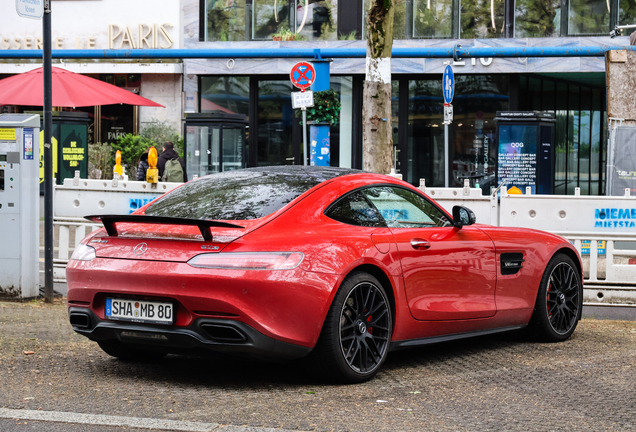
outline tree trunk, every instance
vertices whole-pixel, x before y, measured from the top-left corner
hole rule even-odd
[[[372,0],[367,19],[366,26],[367,47],[366,70],[363,98],[363,170],[383,174],[388,174],[393,166],[393,150],[391,116],[391,55],[393,39],[394,0]]]

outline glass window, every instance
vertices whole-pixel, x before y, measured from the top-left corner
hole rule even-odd
[[[335,126],[331,126],[330,135],[331,141],[330,145],[331,149],[331,157],[330,155],[331,166],[337,166],[347,168],[352,168],[352,141],[353,137],[352,133],[353,105],[353,78],[349,76],[331,76],[330,81],[331,88],[340,96],[341,109],[338,122]]]
[[[606,36],[610,30],[610,1],[606,0],[569,0],[568,27],[568,35],[591,35],[598,34]]]
[[[556,82],[548,80],[543,80],[543,87],[542,102],[541,104],[542,110],[547,111],[554,112],[555,108],[556,101],[555,97],[556,87]]]
[[[413,7],[413,38],[448,38],[452,37],[453,0],[414,0]]]
[[[567,127],[568,111],[565,109],[558,109],[556,115],[555,152],[555,172],[554,193],[562,195],[566,194],[566,167],[567,145]],[[559,83],[560,87],[563,84]]]
[[[264,217],[280,209],[308,190],[322,182],[342,175],[351,174],[352,170],[328,167],[307,172],[301,167],[278,167],[256,168],[237,171],[230,171],[199,178],[198,180],[187,183],[162,197],[146,209],[145,215],[213,220],[248,220]]]
[[[253,0],[253,13],[252,17],[253,23],[253,33],[252,38],[255,40],[261,40],[272,39],[274,34],[280,34],[283,29],[290,31],[294,27],[294,14],[291,13],[292,8],[288,1],[284,0]]]
[[[393,144],[394,148],[399,148],[399,92],[399,80],[392,80],[391,97],[391,116],[392,136]],[[394,161],[398,169],[397,172],[400,172],[399,159],[399,155],[397,155],[398,161]]]
[[[207,112],[220,111],[232,114],[242,114],[248,117],[249,113],[249,77],[242,77],[226,76],[224,77],[201,77],[201,84],[200,93],[201,97],[200,106],[200,112]]]
[[[246,8],[245,0],[206,0],[205,5],[206,28],[205,35],[205,41],[242,41],[246,39],[245,26]]]
[[[446,215],[430,202],[420,195],[412,191],[402,188],[386,186],[379,186],[362,189],[362,192],[373,204],[378,210],[390,228],[409,228],[432,227],[441,227],[453,225]]]
[[[569,94],[568,131],[567,174],[567,186],[566,190],[567,194],[574,194],[575,188],[578,187],[578,168],[580,129],[580,111],[578,111],[580,92],[579,86],[569,85]]]
[[[601,115],[602,103],[601,90],[593,89],[592,92],[592,114],[591,147],[590,157],[591,163],[590,176],[591,182],[590,193],[597,196],[600,192],[600,177],[601,163],[600,159],[601,151],[601,143],[604,143],[602,136],[602,130],[604,130]]]
[[[302,36],[302,40],[337,40],[337,18],[338,0],[296,0],[295,10],[296,12],[296,33]]]
[[[425,179],[426,186],[443,186],[445,170],[443,112],[442,83],[440,78],[431,80],[409,80],[408,140],[406,144],[406,181],[412,184],[419,184],[420,179]]]
[[[495,74],[491,75],[461,75],[456,77],[456,93],[454,107],[454,120],[450,127],[450,135],[452,166],[450,187],[463,187],[465,177],[472,177],[471,186],[483,188],[484,194],[490,193],[491,187],[497,187],[497,177],[496,172],[498,153],[496,142],[496,127],[494,119],[497,111],[506,111],[509,106],[509,79],[507,75]]]
[[[221,131],[223,132],[222,137],[222,171],[225,171],[239,169],[244,167],[243,154],[243,128],[235,127],[226,127]]]
[[[468,39],[473,38],[495,38],[504,37],[504,16],[505,4],[504,0],[465,0],[461,2],[460,17],[460,38]]]
[[[253,7],[254,11],[252,16],[253,24],[253,40],[264,40],[276,38],[276,40],[337,40],[337,20],[338,0],[254,0]]]
[[[394,15],[394,22],[393,35],[395,40],[407,39],[406,24],[406,6],[407,0],[393,0],[393,4],[395,8]],[[364,0],[364,10],[362,27],[363,31],[362,39],[364,40],[366,36],[367,18],[369,8],[371,4],[371,0]]]
[[[331,207],[326,214],[330,218],[347,224],[368,227],[386,227],[385,222],[378,212],[360,192],[354,192],[342,198]]]
[[[590,167],[591,123],[592,119],[590,110],[591,106],[591,88],[582,87],[580,94],[580,129],[579,152],[579,157],[578,161],[579,167],[579,185],[581,194],[585,195],[589,195]]]
[[[291,93],[294,88],[288,78],[285,80],[259,80],[258,85],[258,127],[256,132],[258,143],[258,166],[277,165],[288,165],[299,164],[301,161],[295,161],[293,149],[292,134],[292,122],[298,121],[294,115],[291,103]]]
[[[558,37],[560,34],[561,12],[561,0],[516,0],[515,5],[515,11],[514,34],[515,38],[538,37]]]

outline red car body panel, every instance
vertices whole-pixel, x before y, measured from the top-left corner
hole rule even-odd
[[[548,261],[558,250],[568,250],[581,270],[580,260],[574,247],[562,237],[533,230],[472,225],[459,229],[454,227],[397,229],[354,226],[339,222],[325,215],[325,209],[343,194],[371,184],[394,184],[422,193],[407,183],[385,176],[370,174],[356,174],[339,177],[319,184],[270,216],[250,221],[229,221],[246,229],[213,228],[213,241],[205,242],[196,227],[183,226],[120,224],[118,237],[109,237],[102,228],[82,241],[95,248],[97,257],[91,261],[70,260],[67,270],[69,308],[75,310],[90,309],[98,319],[105,321],[104,306],[107,296],[171,301],[175,302],[176,320],[171,329],[187,328],[205,317],[243,323],[269,338],[309,349],[316,344],[329,308],[340,285],[351,272],[360,268],[381,276],[391,287],[384,286],[392,299],[393,319],[392,342],[407,341],[525,325],[532,314],[540,281]],[[297,268],[290,270],[215,270],[193,267],[186,262],[200,253],[222,252],[302,252],[305,258]],[[525,260],[522,270],[512,275],[501,275],[501,253],[521,252]],[[432,247],[422,250],[413,249],[409,242],[414,238],[428,239]],[[147,252],[140,258],[133,250],[140,242],[147,243]],[[143,214],[147,206],[135,212]]]

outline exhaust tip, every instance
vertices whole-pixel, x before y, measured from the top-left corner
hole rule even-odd
[[[80,328],[86,328],[90,327],[91,322],[89,314],[73,312],[75,313],[71,313],[69,318],[72,326]]]
[[[227,343],[241,343],[247,341],[246,335],[239,330],[233,327],[224,325],[212,324],[205,324],[201,326],[202,330],[206,332],[210,339],[216,342]]]

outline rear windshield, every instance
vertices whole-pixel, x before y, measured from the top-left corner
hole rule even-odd
[[[338,168],[320,167],[281,166],[246,169],[214,174],[197,179],[165,195],[146,209],[145,215],[212,220],[247,220],[261,218],[277,211],[305,192],[322,182],[338,176],[360,172],[355,170]]]

